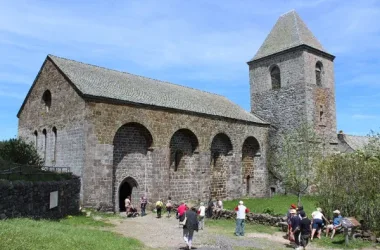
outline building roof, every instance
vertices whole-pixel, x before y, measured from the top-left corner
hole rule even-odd
[[[51,55],[47,55],[51,60],[72,83],[82,96],[87,97],[107,99],[112,99],[123,102],[138,104],[142,104],[191,112],[233,119],[262,124],[269,124],[222,96],[191,88],[136,75],[124,72],[116,71],[63,58]]]
[[[321,44],[308,28],[302,20],[295,10],[293,10],[280,16],[276,23],[256,54],[251,60],[252,61],[289,49],[302,45],[306,45],[323,52],[327,53]]]
[[[369,144],[370,140],[370,137],[366,136],[361,136],[349,135],[345,134],[344,137],[345,142],[354,150],[359,150],[364,149],[365,146]]]

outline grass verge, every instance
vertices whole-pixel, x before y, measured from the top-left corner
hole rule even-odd
[[[264,213],[264,212],[272,214],[281,215],[286,215],[289,208],[292,203],[297,204],[297,196],[293,195],[275,195],[274,197],[268,198],[254,198],[240,199],[244,201],[244,205],[248,207],[251,212],[258,213]],[[304,207],[305,212],[309,215],[315,210],[317,201],[316,197],[308,196],[304,196],[301,200],[302,204]],[[224,201],[224,208],[230,210],[234,209],[238,205],[239,200]]]
[[[59,221],[51,221],[43,220],[37,221],[29,219],[13,219],[0,221],[0,249],[4,249],[13,250],[20,249],[37,250],[41,249],[52,250],[61,250],[74,249],[85,250],[89,249],[94,250],[103,250],[146,249],[142,243],[136,239],[126,238],[110,232],[100,229],[112,225],[101,220],[95,220],[91,217],[79,216],[73,216]]]
[[[343,234],[337,234],[332,240],[328,237],[321,237],[321,239],[314,239],[312,244],[315,245],[325,248],[329,248],[348,249],[357,249],[368,248],[372,246],[372,243],[367,241],[359,240],[361,239],[355,240],[351,240],[348,246],[345,245],[345,241],[344,236]]]

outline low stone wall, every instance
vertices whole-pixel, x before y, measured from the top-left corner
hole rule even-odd
[[[79,177],[73,176],[73,178],[68,180],[58,181],[35,182],[21,181],[14,181],[0,180],[0,219],[20,217],[58,219],[70,214],[76,214],[79,212],[80,186],[81,185]]]
[[[276,216],[272,216],[268,214],[262,214],[248,213],[246,216],[246,222],[256,223],[259,224],[271,226],[281,226],[281,222],[286,222],[286,216],[284,217]],[[236,219],[236,213],[235,211],[225,210],[221,210],[215,209],[213,212],[212,219]]]

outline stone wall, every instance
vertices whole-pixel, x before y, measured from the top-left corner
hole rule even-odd
[[[50,60],[46,60],[39,73],[18,115],[19,119],[18,136],[36,145],[40,155],[45,161],[45,165],[49,166],[64,167],[70,167],[72,172],[77,176],[81,176],[82,168],[84,164],[84,116],[85,102],[78,94],[56,67]],[[43,99],[43,94],[48,90],[51,94],[51,98],[50,107],[47,106]]]
[[[80,186],[80,178],[74,176],[72,179],[61,181],[36,182],[0,180],[0,218],[2,219],[20,217],[44,218],[53,219],[61,218],[67,215],[77,214],[79,212]],[[50,193],[58,190],[58,206],[50,209]]]
[[[254,167],[250,169],[254,177],[250,179],[251,183],[251,197],[264,197],[268,195],[266,159],[268,126],[222,118],[145,106],[123,105],[93,101],[86,104],[86,165],[84,169],[84,205],[89,206],[96,206],[101,202],[114,206],[118,202],[119,196],[118,192],[124,178],[129,178],[136,182],[132,194],[132,202],[137,203],[140,196],[146,194],[151,201],[155,201],[160,198],[166,200],[169,195],[175,200],[207,200],[210,194],[228,199],[240,197],[244,195],[242,187],[247,185],[243,182],[242,150],[245,140],[249,137],[255,138],[261,154],[254,157]],[[123,126],[137,125],[141,128],[135,139],[127,139],[119,136],[118,132]],[[122,162],[118,162],[117,158],[113,159],[113,153],[120,149],[120,145],[133,148],[137,147],[146,148],[144,153],[130,152],[124,155]],[[143,131],[148,131],[152,140],[148,146],[143,139]],[[121,139],[116,144],[116,138]],[[130,159],[127,163],[124,159]]]

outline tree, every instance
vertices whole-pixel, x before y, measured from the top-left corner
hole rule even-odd
[[[5,161],[13,163],[31,165],[43,166],[43,161],[38,154],[37,151],[33,145],[27,143],[21,139],[11,139],[0,142],[0,157]]]
[[[282,136],[277,150],[273,151],[270,157],[270,165],[271,171],[277,179],[279,179],[287,190],[298,195],[298,202],[301,203],[301,195],[307,193],[311,185],[315,184],[315,175],[314,170],[317,164],[321,161],[323,154],[323,140],[315,132],[312,127],[306,124],[303,124],[298,128]]]

